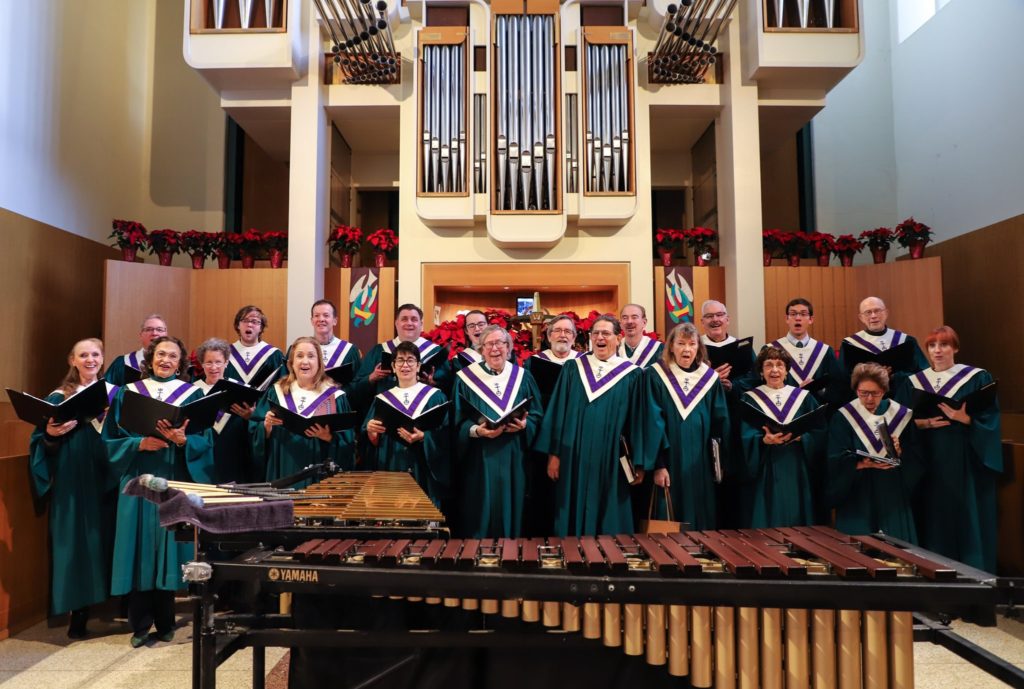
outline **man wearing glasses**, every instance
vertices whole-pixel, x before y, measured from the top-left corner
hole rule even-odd
[[[661,358],[663,343],[652,339],[643,333],[647,323],[646,312],[643,306],[631,303],[622,307],[620,314],[620,321],[623,332],[623,338],[618,350],[617,354],[642,368],[647,368],[651,366]]]
[[[703,331],[701,338],[706,347],[722,347],[737,341],[737,338],[728,333],[730,319],[726,306],[721,302],[713,300],[707,300],[702,305],[701,323]],[[728,362],[714,368],[725,390],[731,392],[734,382],[730,378],[732,367]],[[753,363],[756,358],[753,347],[749,347],[749,351],[751,366],[748,370],[753,368]]]
[[[353,390],[360,400],[370,400],[375,396],[394,386],[397,382],[390,365],[386,367],[382,365],[385,355],[392,357],[398,344],[403,341],[415,343],[420,352],[421,369],[419,377],[422,382],[447,392],[450,388],[452,375],[447,348],[438,345],[422,336],[423,326],[423,310],[414,304],[402,304],[396,311],[395,328],[397,335],[394,339],[377,344],[369,351],[363,359],[353,384]]]
[[[844,339],[840,347],[839,362],[842,369],[848,376],[858,363],[877,362],[889,369],[891,389],[896,389],[903,378],[912,373],[928,368],[928,362],[914,337],[888,327],[887,322],[889,311],[882,299],[870,295],[859,304],[858,315],[864,329]],[[902,354],[885,355],[885,353],[899,347]]]
[[[225,378],[240,381],[248,385],[258,386],[270,375],[278,371],[284,362],[284,356],[278,348],[261,340],[268,324],[268,319],[259,307],[254,305],[245,305],[237,312],[234,321],[234,329],[240,338],[230,345],[230,358],[223,374]]]
[[[153,339],[166,335],[168,331],[164,318],[159,314],[154,313],[147,316],[140,325],[139,340],[141,345],[140,349],[115,358],[111,363],[104,377],[107,382],[119,386],[139,380],[145,351]]]
[[[467,343],[465,349],[452,361],[456,373],[466,366],[484,360],[480,349],[483,332],[488,323],[485,314],[479,310],[471,310],[464,316],[464,331]]]
[[[786,384],[808,389],[822,402],[834,403],[845,401],[848,379],[840,367],[835,352],[831,346],[810,336],[809,329],[814,320],[813,306],[807,299],[795,298],[786,305],[786,312],[787,335],[770,344],[784,349],[793,358],[793,364],[785,380]]]

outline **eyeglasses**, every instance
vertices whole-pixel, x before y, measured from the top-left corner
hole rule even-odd
[[[884,393],[883,391],[875,391],[877,392],[857,390],[856,393],[858,397],[871,399],[883,397]]]
[[[573,335],[574,331],[570,329],[564,328],[554,328],[547,331],[549,335],[561,335],[559,334]]]
[[[413,367],[419,362],[413,358],[400,358],[394,360],[394,365],[399,368]]]
[[[144,327],[140,332],[155,333],[166,333],[168,328],[164,327]]]
[[[802,310],[800,311],[790,311],[786,314],[791,317],[809,317],[811,313],[807,310]]]
[[[887,310],[883,308],[875,308],[873,309],[868,309],[861,312],[861,316],[862,315],[866,316],[879,315],[883,313]]]
[[[482,348],[487,349],[496,349],[505,348],[508,346],[506,340],[499,340],[497,341],[485,342],[482,344]]]
[[[473,330],[485,328],[487,324],[486,321],[483,322],[467,323],[465,327],[468,329],[473,329]]]
[[[241,321],[241,323],[257,326],[262,325],[262,320],[258,318],[249,318]]]
[[[727,317],[727,314],[724,312],[716,312],[718,313],[712,313],[705,314],[701,317],[706,320],[721,319]]]
[[[612,337],[616,334],[610,330],[604,330],[598,331],[594,330],[596,331],[591,331],[591,337]]]

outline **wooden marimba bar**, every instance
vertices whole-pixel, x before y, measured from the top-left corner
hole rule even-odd
[[[692,686],[725,689],[824,687],[910,689],[913,685],[913,620],[906,601],[890,593],[884,610],[864,610],[852,598],[831,599],[828,607],[754,607],[746,605],[683,605],[656,599],[642,602],[609,600],[605,593],[581,587],[574,601],[560,591],[550,599],[514,597],[460,597],[434,591],[391,597],[480,611],[483,615],[499,615],[582,635],[667,668],[672,676],[689,676]],[[312,539],[291,550],[291,562],[302,567],[375,568],[375,578],[383,571],[490,572],[498,576],[534,572],[568,577],[604,575],[607,581],[628,581],[628,577],[672,577],[676,588],[708,578],[779,580],[798,586],[821,580],[874,583],[951,583],[959,580],[956,570],[871,536],[850,537],[823,526],[774,529],[539,539],[396,540]]]
[[[392,522],[444,522],[444,516],[430,500],[409,472],[346,472],[326,479],[296,492],[294,498],[294,513],[298,523],[331,522],[358,522],[369,521]]]

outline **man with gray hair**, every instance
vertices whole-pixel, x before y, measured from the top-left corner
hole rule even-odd
[[[524,367],[534,375],[541,392],[545,405],[553,389],[562,365],[568,361],[584,356],[583,352],[575,351],[572,347],[577,337],[577,333],[574,320],[568,315],[562,314],[555,317],[546,324],[545,334],[550,347],[532,356],[524,362]]]
[[[141,345],[140,349],[117,357],[112,361],[104,376],[106,381],[115,385],[122,386],[140,379],[144,353],[153,339],[167,335],[168,331],[166,322],[162,315],[155,312],[145,317],[140,325],[139,340]]]
[[[647,323],[646,310],[641,304],[629,303],[622,307],[619,318],[623,333],[622,341],[616,355],[626,359],[642,368],[648,368],[658,361],[661,356],[664,344],[644,334],[645,327]]]
[[[703,331],[702,341],[709,350],[709,357],[713,355],[711,348],[719,348],[737,342],[737,338],[728,333],[730,319],[726,306],[722,302],[715,300],[705,300],[701,307],[701,323]],[[729,392],[732,388],[734,382],[731,377],[733,367],[729,362],[718,365],[715,369],[724,388]],[[756,357],[752,346],[747,347],[751,365]],[[751,370],[748,365],[747,370]]]
[[[896,387],[898,380],[912,373],[928,368],[928,363],[914,337],[887,326],[889,310],[881,298],[870,296],[861,301],[858,310],[858,316],[864,329],[844,339],[840,347],[839,358],[840,366],[848,376],[857,363],[877,362],[890,369],[892,388]]]

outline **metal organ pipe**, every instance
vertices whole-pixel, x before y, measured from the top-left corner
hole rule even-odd
[[[466,182],[467,164],[465,158],[467,153],[465,124],[466,80],[465,43],[452,44],[427,44],[422,47],[422,123],[421,193],[461,193],[467,190]]]
[[[338,66],[346,84],[382,84],[396,82],[398,75],[398,58],[387,16],[387,0],[379,0],[374,6],[370,0],[312,0],[322,22],[326,26],[332,45],[333,60]]]
[[[629,167],[630,145],[628,97],[629,90],[626,45],[585,43],[586,111],[586,192],[631,192]]]
[[[650,69],[653,83],[680,83],[684,84],[703,83],[708,68],[717,62],[717,49],[714,44],[726,20],[730,17],[738,0],[680,0],[680,6],[670,5],[654,50],[650,57]]]

